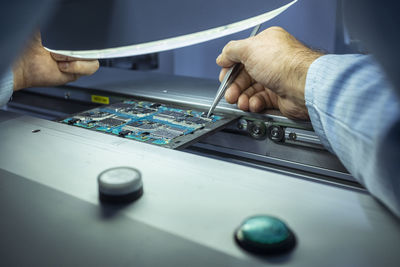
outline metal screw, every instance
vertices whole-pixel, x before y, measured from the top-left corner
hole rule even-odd
[[[70,99],[70,92],[65,92],[64,97],[66,100]]]
[[[281,142],[283,140],[284,136],[284,131],[282,127],[280,126],[270,126],[268,129],[268,134],[269,138],[275,142]]]
[[[297,139],[297,137],[296,133],[292,132],[288,134],[290,135],[288,136],[290,140],[294,140],[293,141]]]
[[[254,122],[250,122],[248,126],[247,125],[248,131],[253,138],[260,140],[266,137],[266,130],[265,123],[262,121],[252,121]]]
[[[279,134],[279,129],[277,128],[273,128],[271,132],[271,134],[273,137],[277,137]]]
[[[260,134],[260,130],[261,131],[259,127],[257,126],[256,125],[253,129],[253,133],[256,134]]]
[[[237,124],[238,129],[242,130],[246,130],[248,125],[247,121],[245,119],[241,119],[240,121],[239,119],[238,126]]]

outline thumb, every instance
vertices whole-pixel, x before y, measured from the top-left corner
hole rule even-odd
[[[236,63],[243,63],[246,61],[248,52],[248,39],[237,41],[232,41],[230,42],[224,47],[222,52],[218,57],[216,61],[217,64],[222,67],[230,67]]]

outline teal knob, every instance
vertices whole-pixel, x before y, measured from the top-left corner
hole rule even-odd
[[[235,239],[239,246],[248,251],[260,254],[278,254],[292,250],[296,244],[296,240],[295,236],[289,227],[282,221],[275,217],[264,215],[258,215],[247,218],[238,228],[235,233]]]

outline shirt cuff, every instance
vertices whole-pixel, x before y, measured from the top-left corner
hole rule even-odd
[[[306,79],[305,92],[305,96],[306,106],[308,110],[309,116],[314,129],[324,147],[333,153],[332,147],[325,134],[325,130],[322,123],[320,116],[320,112],[314,102],[315,92],[318,88],[324,82],[321,73],[325,73],[325,66],[329,63],[329,59],[330,55],[326,55],[320,57],[313,62],[309,68]]]
[[[14,79],[14,77],[12,69],[10,69],[0,77],[0,107],[6,105],[10,99],[13,93]]]

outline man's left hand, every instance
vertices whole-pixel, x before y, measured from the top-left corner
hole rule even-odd
[[[15,64],[13,69],[14,75],[14,91],[15,91],[25,88],[41,86],[56,86],[77,80],[80,76],[93,74],[98,70],[99,66],[98,60],[84,60],[51,53],[44,48],[42,44],[40,33],[37,33],[32,39],[21,56]]]

